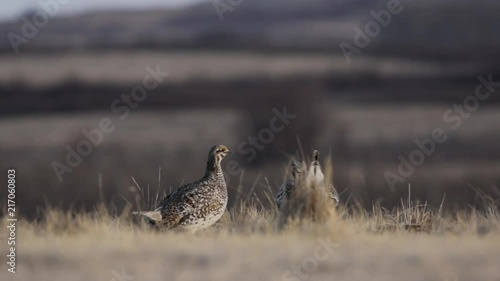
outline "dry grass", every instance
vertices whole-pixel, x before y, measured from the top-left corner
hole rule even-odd
[[[403,202],[400,208],[388,211],[375,204],[370,212],[359,209],[347,209],[341,206],[335,213],[316,208],[312,214],[324,213],[320,220],[307,211],[293,213],[296,217],[280,229],[280,215],[276,209],[263,209],[257,199],[248,199],[229,210],[216,226],[193,235],[182,233],[153,231],[144,223],[130,216],[130,208],[118,215],[100,203],[93,213],[64,212],[56,209],[47,209],[41,219],[33,222],[21,221],[18,231],[18,267],[16,275],[7,274],[4,264],[0,273],[1,280],[120,280],[115,276],[124,270],[131,280],[323,280],[428,280],[493,280],[500,275],[498,264],[500,257],[500,216],[495,202],[485,200],[486,212],[475,211],[458,214],[442,214],[415,202]],[[326,243],[331,243],[329,250],[321,253],[326,255],[323,261],[314,260],[315,251]],[[299,278],[291,272],[299,267],[304,278]],[[308,262],[315,266],[313,271],[307,272]],[[322,203],[319,197],[313,197],[314,202]]]
[[[164,280],[167,273],[171,280],[234,280],[243,275],[243,280],[254,280],[258,278],[279,280],[294,265],[299,265],[308,257],[312,256],[320,238],[331,241],[337,245],[328,259],[319,263],[318,271],[312,272],[312,281],[327,277],[342,280],[362,280],[369,277],[373,280],[399,280],[408,272],[407,280],[421,280],[418,276],[428,280],[472,280],[489,280],[500,273],[497,264],[500,257],[499,216],[473,214],[457,220],[447,217],[446,222],[449,227],[445,232],[433,229],[428,233],[414,233],[403,228],[386,229],[383,233],[374,233],[370,230],[380,224],[392,224],[398,214],[379,210],[375,214],[361,213],[348,214],[344,209],[338,217],[320,224],[306,220],[280,231],[276,226],[276,213],[272,211],[260,211],[253,205],[230,210],[217,226],[195,235],[188,235],[170,232],[160,233],[152,231],[144,225],[133,221],[128,215],[114,216],[103,210],[90,214],[71,214],[48,209],[45,219],[36,223],[22,222],[19,231],[19,259],[18,272],[15,277],[24,280],[112,280],[114,271],[120,272],[124,266],[126,273],[137,277],[133,280]],[[488,232],[478,226],[485,223],[490,226]],[[2,269],[2,280],[9,275]],[[393,268],[387,268],[388,262]]]
[[[329,172],[333,170],[333,166],[330,160],[324,168],[326,180],[324,184],[316,181],[308,181],[305,175],[300,176],[297,181],[295,189],[290,199],[285,201],[282,207],[280,208],[278,218],[279,228],[281,229],[292,226],[299,225],[305,222],[309,221],[321,224],[336,219],[337,214],[330,200],[330,197],[327,192],[328,188],[326,182],[333,183],[333,173]]]
[[[138,185],[137,200],[120,213],[100,202],[92,213],[70,212],[47,208],[40,219],[31,222],[21,219],[18,231],[18,262],[16,276],[8,273],[3,262],[0,280],[113,280],[118,281],[155,280],[414,280],[496,280],[500,274],[500,215],[497,201],[478,190],[485,209],[459,213],[446,213],[440,208],[435,213],[429,205],[413,201],[410,195],[401,201],[401,205],[393,210],[388,210],[375,203],[369,212],[360,207],[348,208],[343,205],[333,209],[322,187],[301,183],[294,198],[281,209],[263,207],[274,204],[272,196],[268,196],[269,202],[261,202],[257,196],[239,200],[215,226],[195,234],[153,230],[143,221],[131,215],[132,205],[147,208],[153,207],[158,197]],[[326,180],[331,181],[333,176],[332,163],[324,164]]]

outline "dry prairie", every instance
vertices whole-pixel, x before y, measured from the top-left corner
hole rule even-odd
[[[397,212],[389,212],[375,206],[372,212],[341,209],[320,224],[306,220],[278,229],[276,222],[277,216],[274,210],[259,210],[257,202],[229,210],[216,226],[193,235],[173,232],[156,232],[130,217],[127,211],[118,216],[112,215],[99,206],[92,214],[67,213],[55,210],[47,210],[39,222],[21,221],[18,231],[18,262],[16,275],[8,273],[4,261],[1,267],[0,280],[7,280],[178,280],[378,280],[382,281],[401,280],[497,280],[500,276],[500,220],[496,209],[490,209],[490,213],[482,215],[475,211],[438,217],[436,213],[429,230],[425,232],[412,231],[404,227],[406,220],[398,220]],[[399,208],[400,214],[409,211],[413,216],[419,212],[409,206]]]

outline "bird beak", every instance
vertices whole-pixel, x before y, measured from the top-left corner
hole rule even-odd
[[[225,151],[229,154],[233,152],[229,150]]]

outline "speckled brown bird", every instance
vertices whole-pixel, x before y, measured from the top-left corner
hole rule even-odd
[[[328,193],[334,206],[338,206],[340,199],[338,194],[336,190],[332,184],[326,182],[324,174],[323,174],[319,160],[319,151],[314,149],[313,154],[313,160],[310,165],[306,180],[307,184],[317,184],[326,186],[328,189]]]
[[[280,188],[276,197],[276,203],[278,208],[280,208],[286,200],[290,199],[290,197],[295,189],[296,186],[300,178],[303,174],[305,170],[305,166],[304,162],[300,161],[294,160],[291,166],[290,177]]]
[[[156,211],[135,213],[147,217],[152,224],[160,228],[169,229],[179,229],[194,232],[212,225],[221,218],[226,208],[228,199],[227,188],[221,166],[221,162],[230,152],[226,146],[222,145],[216,145],[209,150],[207,165],[205,175],[199,180],[182,186],[163,199]]]

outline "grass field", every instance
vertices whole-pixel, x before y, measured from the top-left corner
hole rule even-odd
[[[390,212],[376,205],[370,212],[342,208],[314,221],[307,217],[288,217],[288,224],[280,224],[283,214],[271,209],[260,209],[258,201],[243,203],[227,211],[224,217],[213,227],[195,234],[153,231],[143,223],[130,216],[129,209],[115,216],[103,205],[97,205],[95,213],[83,214],[48,209],[38,222],[21,221],[18,231],[18,262],[16,275],[7,272],[4,261],[1,267],[0,280],[94,280],[127,281],[140,280],[392,280],[498,280],[500,273],[500,218],[497,204],[485,199],[485,212],[472,211],[449,215],[433,212],[425,206],[409,201],[402,201],[401,207]]]

